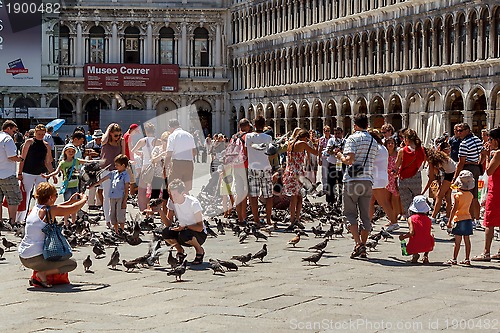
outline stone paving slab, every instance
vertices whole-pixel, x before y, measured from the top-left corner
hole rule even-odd
[[[401,230],[395,233],[395,239],[379,243],[376,251],[369,251],[367,260],[352,260],[348,258],[354,244],[349,235],[329,241],[326,253],[317,266],[304,263],[301,259],[313,253],[309,248],[323,239],[305,236],[295,249],[286,243],[293,235],[276,232],[265,242],[257,242],[251,237],[243,245],[229,232],[216,238],[209,238],[205,244],[206,258],[230,259],[234,255],[257,252],[266,242],[269,254],[263,264],[254,259],[248,266],[224,275],[213,275],[207,264],[188,269],[181,283],[166,274],[166,258],[160,258],[162,266],[126,273],[121,265],[114,271],[106,267],[113,248],[106,249],[106,259],[93,259],[92,274],[84,272],[81,263],[91,251],[90,247],[78,248],[74,255],[80,266],[69,275],[73,285],[45,290],[28,287],[29,271],[22,268],[16,251],[5,252],[5,261],[0,261],[0,274],[2,281],[0,292],[0,321],[5,331],[12,332],[219,332],[287,332],[294,331],[319,332],[383,332],[430,332],[450,330],[451,320],[475,320],[484,323],[500,318],[498,303],[500,296],[500,261],[485,263],[473,263],[472,267],[451,267],[441,264],[452,255],[453,242],[445,232],[435,227],[436,247],[430,255],[431,266],[411,265],[405,262],[410,258],[401,256],[397,235],[408,230],[403,223]],[[145,242],[139,246],[119,245],[121,259],[132,259],[147,253],[150,235],[144,235]],[[472,237],[473,254],[481,251],[484,233],[477,231]],[[195,184],[194,193],[209,180],[203,170],[197,169],[199,177]],[[20,243],[11,233],[4,233],[9,240]],[[499,323],[493,326],[488,331],[500,331]],[[193,250],[188,250],[189,260],[194,258]],[[493,249],[500,247],[500,242],[493,241]],[[482,331],[477,325],[468,331]],[[99,226],[95,229],[102,232],[105,227]],[[376,229],[384,222],[378,221]]]

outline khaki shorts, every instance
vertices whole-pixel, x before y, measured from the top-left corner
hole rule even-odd
[[[4,179],[0,179],[0,203],[3,202],[3,198],[5,197],[8,204],[12,206],[17,206],[21,203],[22,199],[22,195],[19,184],[18,179],[14,175],[8,177]]]
[[[44,259],[42,254],[31,258],[24,258],[20,257],[21,264],[26,267],[38,271],[46,271],[54,269],[58,269],[60,273],[65,273],[73,271],[77,266],[77,262],[73,259],[68,259],[60,261],[49,261]]]
[[[115,198],[110,198],[110,222],[114,225],[121,223],[125,223],[126,219],[126,209],[122,209],[121,207],[122,207],[123,198],[113,199]]]

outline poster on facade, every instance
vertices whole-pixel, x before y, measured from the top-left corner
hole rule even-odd
[[[34,86],[41,86],[41,75],[42,67],[41,63],[42,53],[42,33],[41,29],[42,17],[42,13],[45,8],[41,0],[32,0],[28,3],[23,3],[10,0],[0,0],[0,86],[9,87]]]
[[[179,69],[178,65],[151,65],[129,64],[85,64],[84,77],[85,90],[90,91],[137,91],[160,92],[178,92]]]

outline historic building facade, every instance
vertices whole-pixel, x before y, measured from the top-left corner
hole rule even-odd
[[[427,140],[444,131],[450,131],[454,123],[465,121],[473,125],[475,133],[486,127],[498,126],[500,122],[500,39],[500,8],[497,1],[464,1],[452,0],[428,1],[380,0],[275,0],[269,1],[238,1],[231,8],[231,25],[230,66],[232,71],[231,90],[231,105],[233,113],[251,118],[258,113],[265,115],[269,124],[275,127],[277,133],[283,133],[297,126],[320,130],[324,124],[343,127],[349,133],[354,113],[369,113],[372,126],[379,127],[384,123],[392,123],[396,128],[413,127]]]
[[[93,129],[107,124],[99,124],[100,112],[111,112],[118,109],[155,110],[157,115],[191,105],[195,105],[197,112],[189,117],[200,117],[202,127],[208,132],[230,132],[228,118],[237,116],[229,114],[229,103],[226,86],[229,80],[226,70],[227,66],[226,41],[226,19],[227,7],[220,1],[202,1],[191,4],[185,1],[171,1],[167,2],[153,1],[141,2],[135,1],[82,1],[77,7],[66,7],[61,15],[59,26],[53,28],[59,30],[60,114],[68,119],[73,113],[77,123],[86,123]],[[94,91],[84,90],[84,64],[179,64],[179,87],[177,92],[151,91],[131,92],[109,91]]]

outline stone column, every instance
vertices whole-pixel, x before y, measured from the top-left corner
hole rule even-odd
[[[299,27],[305,26],[305,18],[303,14],[304,12],[305,14],[304,2],[302,0],[298,0],[300,1],[300,11],[297,13],[299,13],[300,23]]]
[[[116,98],[112,98],[111,101],[111,110],[117,110],[117,102]]]
[[[76,55],[76,65],[79,66],[83,66],[83,61],[82,57],[84,53],[84,47],[82,31],[82,27],[81,22],[78,22],[76,26],[76,34],[77,32],[76,39],[76,45],[75,49]]]
[[[402,120],[402,122],[403,128],[407,128],[409,125],[408,121],[409,119],[408,115],[407,113],[403,113],[401,114]]]
[[[146,95],[146,110],[152,110],[153,108],[153,103],[152,96],[150,95]]]
[[[458,63],[459,55],[460,38],[459,31],[459,25],[458,23],[454,23],[453,28],[455,31],[455,35],[454,54],[454,58],[451,63]]]
[[[221,33],[221,26],[222,25],[218,24],[216,26],[216,31],[215,50],[214,55],[215,53],[215,61],[214,65],[217,67],[220,67],[221,65],[221,42],[222,38]]]
[[[445,111],[440,111],[441,119],[441,133],[445,132],[452,133],[449,118],[449,112]]]
[[[83,124],[84,121],[82,105],[82,97],[79,95],[78,94],[76,101],[76,123],[79,124]]]
[[[464,123],[466,123],[470,125],[470,126],[472,130],[472,122],[473,116],[472,111],[468,110],[464,110]]]
[[[215,103],[215,120],[214,129],[216,133],[220,133],[222,130],[221,123],[222,125],[222,119],[223,111],[222,104],[220,98],[216,98]]]
[[[109,58],[112,63],[118,63],[119,61],[119,49],[118,30],[116,22],[112,22],[111,41],[111,52]]]
[[[148,22],[147,26],[146,45],[145,50],[146,48],[145,61],[146,64],[150,64],[154,63],[153,56],[153,34],[152,23]]]
[[[181,41],[178,49],[181,56],[180,59],[180,65],[183,66],[187,66],[187,45],[188,41],[187,36],[187,23],[182,21],[181,26]]]
[[[472,53],[471,51],[473,42],[472,37],[472,25],[469,19],[467,19],[466,26],[465,25],[466,31],[466,37],[465,46],[466,50],[465,55],[465,59],[461,59],[467,61],[472,61]]]
[[[429,54],[428,50],[429,46],[428,39],[429,38],[428,34],[428,30],[424,29],[423,31],[422,29],[422,39],[423,43],[422,44],[423,48],[422,55],[422,67],[426,68],[429,67],[430,67],[429,58]]]
[[[479,17],[478,20],[478,59],[482,60],[486,58],[487,51],[489,51],[485,49],[484,37],[485,38],[483,29],[482,28],[484,24],[483,18]]]

